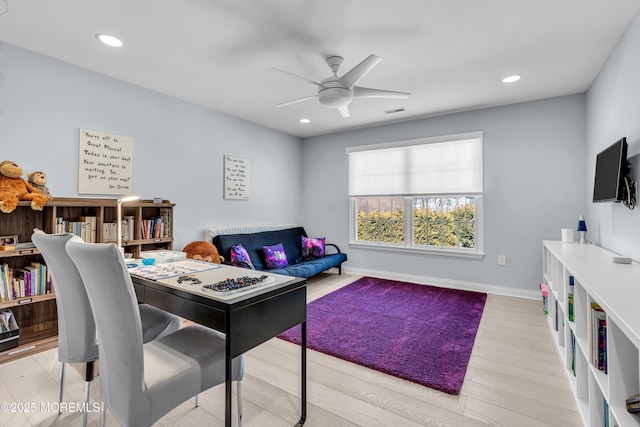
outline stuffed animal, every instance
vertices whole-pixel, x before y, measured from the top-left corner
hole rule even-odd
[[[42,210],[48,198],[40,193],[37,189],[27,182],[22,178],[23,170],[14,162],[7,160],[0,162],[0,211],[7,213],[12,212],[17,206],[18,201],[24,200],[31,201],[31,207],[35,210]]]
[[[224,257],[220,256],[216,247],[212,243],[205,241],[194,241],[185,246],[183,250],[187,254],[187,258],[215,263],[220,264],[224,261]]]
[[[51,199],[51,195],[50,191],[46,185],[47,178],[44,172],[40,171],[36,171],[28,174],[28,182],[42,194],[46,196]]]

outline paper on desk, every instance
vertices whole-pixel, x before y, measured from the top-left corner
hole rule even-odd
[[[149,266],[140,266],[128,269],[130,274],[152,280],[159,280],[183,275],[192,274],[204,271],[220,268],[220,265],[212,263],[190,259],[186,259],[165,263],[156,264]]]

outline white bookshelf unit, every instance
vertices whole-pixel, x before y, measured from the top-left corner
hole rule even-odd
[[[611,258],[617,254],[591,244],[566,243],[555,241],[543,241],[543,277],[549,287],[548,308],[548,320],[564,359],[565,364],[584,424],[590,427],[600,426],[640,427],[640,413],[629,413],[626,408],[626,398],[640,393],[640,265],[636,263],[628,264],[614,264]],[[573,320],[569,319],[570,303],[573,299]],[[570,277],[573,277],[573,297],[570,296]],[[598,315],[607,319],[598,321]],[[604,315],[597,309],[595,305],[599,306]],[[606,360],[606,369],[604,363],[597,360]],[[575,336],[575,346],[571,341]]]

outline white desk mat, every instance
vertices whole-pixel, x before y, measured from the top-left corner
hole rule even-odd
[[[227,266],[222,266],[218,265],[218,268],[166,278],[158,279],[158,282],[173,288],[214,299],[225,300],[246,296],[254,292],[262,290],[292,281],[294,277],[272,274],[266,272]],[[231,279],[245,276],[254,277],[259,277],[263,275],[268,276],[268,280],[258,285],[226,294],[202,289],[203,285],[213,284],[231,278]],[[178,283],[181,276],[185,276],[198,279],[202,282],[194,285],[192,280],[184,280]]]

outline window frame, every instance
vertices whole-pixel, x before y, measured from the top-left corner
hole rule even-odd
[[[484,217],[483,210],[484,182],[484,136],[482,131],[471,132],[367,145],[363,145],[346,148],[347,157],[354,152],[357,156],[354,161],[364,158],[357,153],[372,151],[407,147],[411,153],[410,147],[458,141],[464,143],[468,140],[477,139],[482,147],[475,161],[479,161],[480,175],[471,181],[462,179],[461,185],[445,186],[423,186],[414,187],[393,179],[399,176],[396,171],[400,171],[394,162],[389,170],[382,167],[382,173],[377,175],[383,179],[379,186],[374,179],[363,183],[362,178],[369,180],[368,173],[364,173],[360,162],[354,170],[355,181],[352,182],[351,157],[346,160],[349,164],[347,177],[349,212],[349,246],[380,250],[429,254],[480,259],[484,257],[484,235],[483,231]],[[414,245],[414,218],[415,198],[426,197],[466,197],[474,197],[474,248],[468,248],[420,245]],[[390,198],[403,198],[405,207],[404,230],[405,236],[404,243],[383,242],[358,240],[357,218],[358,212],[357,200],[365,198],[373,199]],[[463,157],[461,172],[474,170],[465,168],[473,167],[474,157]],[[413,173],[417,172],[413,179],[424,180],[420,177],[424,169],[409,168],[405,179],[411,177]],[[451,160],[451,151],[445,147],[444,158]],[[377,157],[372,157],[372,165],[376,165]],[[385,174],[389,174],[390,181],[384,181]]]
[[[483,213],[483,194],[455,195],[448,195],[429,194],[425,195],[413,195],[409,196],[399,195],[377,196],[349,196],[350,211],[349,232],[349,247],[398,252],[416,253],[477,259],[484,258]],[[413,240],[414,224],[413,217],[414,199],[420,197],[459,197],[468,196],[474,197],[474,228],[475,232],[474,237],[475,248],[443,247],[424,245],[414,245]],[[357,240],[357,198],[386,198],[404,198],[405,212],[404,224],[405,234],[405,240],[403,244],[387,242],[378,242]],[[407,206],[412,210],[407,214]]]

